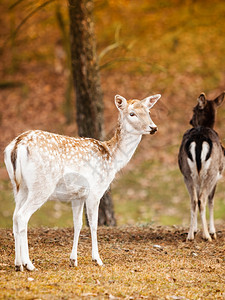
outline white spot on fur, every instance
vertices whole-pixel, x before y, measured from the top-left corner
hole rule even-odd
[[[205,141],[202,143],[201,159],[202,162],[206,160],[206,157],[208,153],[210,148],[209,144]]]
[[[192,158],[193,160],[189,159],[191,158],[187,158],[187,161],[189,166],[192,173],[192,175],[196,174],[197,170],[196,165],[196,159],[195,154],[196,144],[197,143],[193,142],[190,144],[190,148],[189,149],[192,156]]]

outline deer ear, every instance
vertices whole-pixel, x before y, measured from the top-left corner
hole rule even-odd
[[[204,93],[201,93],[197,100],[198,100],[199,107],[200,109],[204,109],[205,105],[206,105],[206,101],[207,101]]]
[[[150,109],[152,108],[161,97],[161,95],[159,94],[155,94],[157,95],[150,96],[142,100],[142,101],[147,108]]]
[[[217,97],[217,98],[213,100],[216,105],[219,106],[221,105],[224,99],[225,93],[224,91],[222,94]]]
[[[115,98],[115,104],[119,111],[120,110],[124,110],[127,105],[127,100],[123,97],[119,95],[116,95]]]

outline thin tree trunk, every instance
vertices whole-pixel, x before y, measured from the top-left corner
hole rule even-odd
[[[101,140],[103,137],[103,96],[100,83],[99,70],[96,52],[96,46],[94,30],[93,15],[93,0],[68,0],[69,4],[70,27],[71,43],[71,51],[72,69],[74,84],[76,95],[77,122],[78,126],[78,132],[79,136],[96,138]],[[112,226],[116,224],[113,209],[112,201],[109,191],[101,198],[99,213],[99,225],[105,225]]]
[[[112,199],[111,195],[111,191],[109,189],[104,195],[101,200],[99,208],[99,213],[98,224],[101,226],[105,225],[110,226],[116,226],[116,220],[114,216],[114,211]]]

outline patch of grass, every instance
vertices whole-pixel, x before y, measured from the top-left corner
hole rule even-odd
[[[225,220],[225,198],[224,183],[224,179],[222,179],[220,183],[219,183],[215,194],[214,201],[214,211],[215,219],[220,220]]]
[[[127,173],[114,183],[112,191],[115,204],[115,209],[119,225],[125,224],[146,223],[154,223],[160,225],[181,225],[185,226],[189,225],[190,205],[190,199],[183,180],[183,177],[178,168],[178,166],[168,166],[162,163],[154,161],[145,161],[134,170]],[[222,181],[218,183],[218,187],[214,197],[215,220],[219,223],[225,219],[225,199],[223,183]]]
[[[113,185],[113,196],[115,199],[115,210],[120,213],[119,224],[121,224],[130,219],[130,223],[136,223],[138,221],[142,223],[147,221],[147,223],[151,222],[164,225],[183,224],[187,223],[189,216],[189,205],[188,196],[186,192],[182,177],[177,167],[168,167],[158,162],[146,161],[133,171],[129,172]],[[116,204],[118,200],[118,206]]]

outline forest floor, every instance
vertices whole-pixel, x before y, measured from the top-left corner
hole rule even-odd
[[[58,229],[42,228],[29,230],[29,241],[30,255],[37,269],[33,272],[14,272],[14,245],[12,231],[7,229],[0,229],[0,299],[7,299],[147,299],[225,299],[225,225],[217,227],[217,239],[212,242],[205,242],[201,237],[201,232],[198,232],[194,242],[186,242],[187,228],[178,227],[144,226],[131,226],[112,228],[101,227],[98,231],[99,249],[104,266],[100,267],[91,261],[91,245],[89,229],[85,228],[82,230],[78,247],[78,268],[69,267],[69,258],[72,247],[73,229]]]

